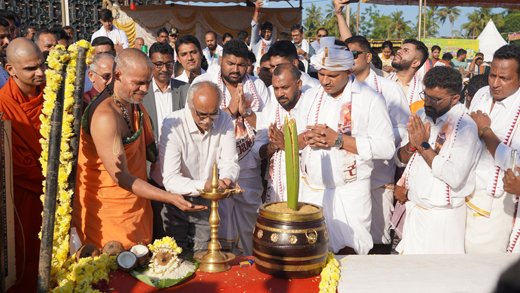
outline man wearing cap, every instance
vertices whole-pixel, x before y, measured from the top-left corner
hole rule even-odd
[[[336,41],[334,37],[322,37],[320,41],[320,45],[315,55],[311,57],[311,64],[317,69],[321,86],[308,89],[302,98],[300,109],[297,115],[297,123],[300,145],[303,150],[301,158],[302,182],[300,189],[300,201],[322,205],[329,232],[329,248],[332,252],[342,254],[367,254],[373,245],[370,229],[371,223],[371,195],[370,178],[373,167],[373,160],[380,159],[391,160],[395,151],[393,129],[384,98],[368,86],[358,81],[352,73],[354,58],[344,42]]]
[[[169,34],[170,45],[171,45],[174,50],[174,64],[177,60],[177,54],[175,50],[176,49],[175,45],[177,40],[179,36],[179,33],[177,28],[171,28]]]

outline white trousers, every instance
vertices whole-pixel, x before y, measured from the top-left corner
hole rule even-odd
[[[403,238],[395,250],[403,254],[464,254],[464,237],[466,210],[465,204],[457,208],[428,209],[421,207],[410,201],[406,202],[406,217],[404,225]]]
[[[493,200],[490,216],[489,218],[477,213],[467,206],[465,248],[467,253],[505,253],[508,247],[509,241],[513,226],[513,218],[515,206],[512,195],[505,193],[500,197]],[[489,196],[483,191],[476,191],[472,196]],[[480,192],[480,195],[475,193]]]
[[[300,201],[319,205],[323,207],[325,218],[329,233],[329,249],[334,253],[347,246],[354,249],[359,254],[367,254],[373,245],[372,238],[370,234],[371,217],[370,180],[368,179],[349,183],[342,187],[317,190],[313,189],[306,184],[304,180],[300,180]]]
[[[261,196],[263,191],[262,182],[259,175],[258,178],[239,178],[237,181],[241,188],[245,190],[243,194],[234,195],[226,199],[219,201],[219,212],[220,218],[219,237],[219,241],[224,249],[230,249],[236,256],[248,256],[252,255],[253,236],[253,229],[258,217],[258,210],[262,202]]]
[[[374,244],[390,244],[391,242],[390,232],[391,226],[391,219],[394,209],[393,203],[394,199],[394,190],[381,187],[379,188],[371,189],[372,215],[371,226],[370,231]]]

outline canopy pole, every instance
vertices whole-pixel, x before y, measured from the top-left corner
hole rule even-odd
[[[358,5],[357,10],[357,20],[356,25],[357,23],[356,27],[357,31],[357,35],[359,35],[359,31],[360,15],[360,5],[361,1],[359,1],[357,7]]]
[[[346,7],[346,21],[349,28],[350,28],[350,4],[347,4]]]
[[[427,12],[427,0],[424,0],[424,15],[423,19],[424,25],[424,31],[423,35],[424,37],[424,41],[425,41],[427,36],[426,35],[426,28],[427,16],[426,18]]]
[[[418,39],[421,40],[421,33],[422,29],[421,31],[422,17],[422,0],[419,0],[419,15],[418,32]]]

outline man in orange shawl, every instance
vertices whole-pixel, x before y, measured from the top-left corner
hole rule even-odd
[[[0,91],[0,112],[4,112],[3,119],[12,121],[12,151],[14,206],[21,221],[15,220],[16,266],[17,281],[18,285],[11,288],[11,292],[27,292],[36,290],[40,243],[38,236],[42,222],[41,214],[43,209],[40,197],[42,193],[42,183],[44,179],[39,159],[41,152],[41,146],[39,140],[41,136],[39,130],[41,123],[39,118],[43,104],[43,91],[45,79],[44,73],[45,65],[43,56],[36,44],[25,38],[17,38],[10,43],[6,53],[8,62],[5,67],[11,77]]]
[[[150,60],[142,51],[135,49],[125,49],[119,53],[115,60],[116,65],[113,76],[113,92],[109,86],[88,105],[83,116],[80,147],[78,159],[78,173],[74,205],[74,225],[83,244],[88,243],[101,247],[111,240],[121,241],[126,250],[138,243],[146,244],[152,242],[153,222],[153,213],[150,200],[154,200],[172,204],[184,211],[198,211],[208,209],[204,206],[195,205],[187,201],[179,194],[173,194],[157,188],[147,183],[146,160],[155,161],[155,142],[149,117],[141,103],[147,92],[151,82],[153,65]]]

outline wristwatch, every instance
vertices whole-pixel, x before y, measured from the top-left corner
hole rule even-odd
[[[343,140],[342,133],[338,133],[338,136],[336,140],[335,141],[335,145],[334,145],[337,149],[341,149],[343,145]]]
[[[247,108],[246,111],[245,115],[241,115],[245,118],[251,115],[252,114],[252,110],[249,108]]]
[[[418,148],[418,152],[420,153],[425,150],[427,150],[431,148],[430,144],[427,142],[422,142]]]

